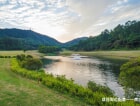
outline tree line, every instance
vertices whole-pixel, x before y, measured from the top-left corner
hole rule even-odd
[[[81,41],[76,45],[74,45],[68,48],[71,50],[79,51],[77,50],[86,51],[99,50],[103,50],[120,49],[136,49],[140,48],[140,21],[135,21],[135,20],[133,21],[129,21],[124,24],[125,25],[120,25],[120,24],[115,27],[114,29],[109,31],[110,30],[106,29],[103,31],[97,36],[90,36],[87,40]]]
[[[59,47],[55,46],[43,46],[43,45],[39,47],[38,50],[40,53],[52,53],[57,52],[61,50]]]
[[[9,37],[3,37],[5,38],[0,38],[0,50],[19,50],[20,48],[20,50],[24,48],[24,41],[21,39]]]
[[[40,45],[52,46],[56,46],[57,44],[57,46],[61,45],[61,43],[54,39],[48,36],[43,35],[39,33],[29,30],[16,29],[12,28],[14,29],[0,29],[0,50],[24,50],[22,49],[31,50],[37,50]]]

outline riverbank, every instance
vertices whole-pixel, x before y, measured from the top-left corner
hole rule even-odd
[[[0,51],[0,56],[14,56],[22,54],[28,55],[32,55],[33,57],[38,58],[42,57],[46,54],[40,53],[36,50],[29,50],[25,51],[25,52],[21,50],[16,50],[18,51],[14,50],[11,50],[13,51]]]
[[[86,105],[86,104],[82,102],[82,101],[64,94],[62,94],[56,91],[42,85],[43,84],[38,84],[38,82],[33,80],[28,79],[20,76],[16,74],[10,70],[10,59],[8,58],[1,58],[0,61],[0,106],[18,106],[16,105],[25,106],[59,106],[82,106],[83,104]]]
[[[0,88],[1,92],[0,93],[0,103],[2,106],[13,105],[20,105],[24,106],[29,105],[35,106],[48,105],[57,106],[55,105],[66,106],[87,106],[87,104],[82,101],[82,100],[71,96],[64,93],[60,93],[53,89],[50,89],[50,88],[43,85],[37,81],[33,80],[31,80],[25,77],[21,77],[20,75],[16,74],[10,70],[10,59],[8,58],[1,58],[0,61],[0,84],[1,82]],[[135,102],[131,101],[129,102],[117,103],[118,105],[127,106],[133,106]],[[99,95],[96,91],[94,94],[96,98],[92,99],[96,102],[94,103],[99,103],[99,101],[101,98],[99,99],[98,97]],[[112,104],[112,102],[108,103],[107,104],[107,105]],[[79,88],[80,92],[82,91]],[[88,102],[92,102],[94,101],[90,101]],[[103,103],[101,102],[100,102],[101,104]],[[105,104],[104,102],[103,104]],[[98,99],[98,102],[97,100]]]
[[[18,106],[16,105],[25,106],[45,106],[47,105],[54,106],[58,105],[63,106],[75,106],[75,105],[79,106],[86,105],[86,103],[85,103],[80,100],[69,96],[65,94],[62,94],[56,91],[44,86],[45,85],[40,84],[36,81],[25,78],[11,71],[10,66],[10,58],[0,58],[0,106]],[[25,51],[27,52],[21,51],[0,51],[0,56],[10,56],[12,57],[21,54],[32,55],[37,58],[39,58],[43,56],[45,54],[38,53],[37,50],[29,51]]]
[[[82,55],[96,57],[100,58],[113,59],[124,60],[128,60],[133,58],[140,57],[140,50],[125,51],[92,51],[88,52],[82,51],[78,52],[80,51],[74,52],[76,51],[69,51],[65,50],[61,52],[60,51],[60,55],[68,56],[69,55],[76,53]]]

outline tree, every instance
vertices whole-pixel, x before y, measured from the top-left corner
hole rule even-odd
[[[37,70],[41,68],[43,64],[42,61],[41,61],[38,59],[33,58],[31,55],[27,55],[27,56],[23,54],[19,55],[17,55],[16,58],[18,61],[20,66],[27,69],[33,70]]]
[[[43,65],[41,61],[39,59],[29,58],[25,60],[22,62],[22,67],[23,67],[30,70],[39,70],[42,66]]]
[[[132,88],[135,90],[140,90],[140,85],[139,81],[140,75],[140,56],[139,58],[130,60],[130,61],[122,65],[120,69],[121,71],[119,77],[121,83],[127,87]]]
[[[140,21],[135,21],[135,20],[133,21],[129,21],[124,24],[126,25],[120,25],[120,24],[116,26],[113,30],[110,31],[106,29],[103,31],[97,36],[91,37],[91,36],[87,39],[83,41],[82,41],[77,44],[68,48],[71,50],[75,50],[78,51],[82,50],[86,51],[99,50],[103,50],[120,49],[139,49],[140,47],[140,29],[139,31],[140,25]]]

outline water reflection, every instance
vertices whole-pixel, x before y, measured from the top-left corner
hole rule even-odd
[[[117,72],[118,72],[119,67],[118,64],[114,64],[109,62],[110,61],[106,61],[95,58],[83,58],[80,60],[73,60],[72,58],[59,56],[46,56],[46,58],[53,59],[61,60],[59,61],[51,63],[53,64],[46,65],[46,69],[45,67],[46,72],[51,73],[55,75],[66,75],[66,78],[70,79],[71,78],[75,80],[75,82],[84,86],[86,86],[88,81],[93,81],[99,84],[108,86],[111,89],[115,92],[116,96],[123,97],[124,93],[123,88],[118,83],[118,73],[114,73]]]

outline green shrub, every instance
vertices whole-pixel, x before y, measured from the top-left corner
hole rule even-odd
[[[19,55],[18,56],[17,54],[16,59],[20,61],[26,60],[25,59],[26,56],[23,54]]]
[[[0,58],[4,58],[4,56],[0,56]]]
[[[0,56],[0,58],[13,58],[10,56]]]
[[[30,70],[39,70],[42,66],[43,65],[41,61],[39,59],[29,58],[27,59],[23,61],[22,61],[21,65],[22,63],[22,67],[23,67]]]
[[[29,55],[27,55],[26,58],[33,58],[33,56]]]
[[[23,54],[19,55],[17,55],[16,58],[17,59],[20,66],[27,69],[32,70],[38,70],[43,66],[43,62],[42,64],[41,60],[33,58],[31,55],[27,55],[27,56]]]
[[[11,58],[11,56],[7,56],[7,58]]]
[[[120,69],[121,71],[119,77],[121,85],[122,84],[127,87],[133,88],[135,90],[140,90],[140,85],[139,81],[140,75],[140,56],[139,58],[130,60],[130,61],[122,65]]]
[[[12,58],[16,58],[16,56],[12,56]]]
[[[4,58],[8,58],[8,56],[4,56]]]
[[[108,88],[108,87],[97,84],[95,82],[91,81],[89,81],[88,84],[88,88],[92,90],[94,92],[102,92],[108,96],[113,96],[113,91]]]

